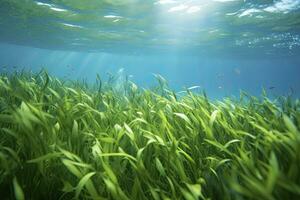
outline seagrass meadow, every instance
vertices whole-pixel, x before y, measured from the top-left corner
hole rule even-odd
[[[287,199],[300,199],[300,100],[288,96],[271,99],[263,92],[261,97],[253,97],[242,91],[239,98],[226,98],[219,101],[209,99],[204,93],[197,93],[187,89],[185,95],[180,96],[168,88],[165,80],[157,75],[158,85],[151,89],[140,88],[127,79],[118,90],[112,86],[113,78],[103,82],[99,75],[93,87],[83,81],[73,82],[60,80],[43,72],[36,73],[21,72],[1,75],[0,80],[0,187],[1,199],[61,199],[104,199],[127,200],[152,199],[156,200],[181,199],[191,200],[206,199],[260,199],[264,200]]]

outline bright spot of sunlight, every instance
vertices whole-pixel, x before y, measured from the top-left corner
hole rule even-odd
[[[181,4],[180,5],[172,7],[167,11],[170,12],[176,12],[185,10],[189,7],[187,5]]]

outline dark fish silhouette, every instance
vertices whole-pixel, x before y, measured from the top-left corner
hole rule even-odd
[[[276,87],[272,86],[268,88],[270,89],[268,90],[272,90]]]

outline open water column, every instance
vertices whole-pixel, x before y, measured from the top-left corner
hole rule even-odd
[[[263,200],[300,199],[300,0],[48,0],[0,0],[0,197],[5,200],[45,199],[124,200],[241,200],[254,199]]]

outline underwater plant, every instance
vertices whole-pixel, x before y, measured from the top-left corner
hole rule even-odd
[[[114,199],[118,200],[139,199],[184,199],[188,200],[199,199],[300,199],[300,100],[287,97],[280,97],[271,101],[265,94],[260,99],[243,92],[239,99],[228,98],[221,101],[213,101],[208,99],[205,93],[201,94],[194,93],[187,89],[187,94],[181,97],[167,88],[165,80],[158,75],[159,87],[152,89],[141,89],[129,80],[124,83],[124,92],[120,93],[97,75],[97,83],[92,87],[83,82],[64,82],[43,72],[36,74],[23,72],[12,74],[1,74],[0,79],[0,191],[2,199]]]

